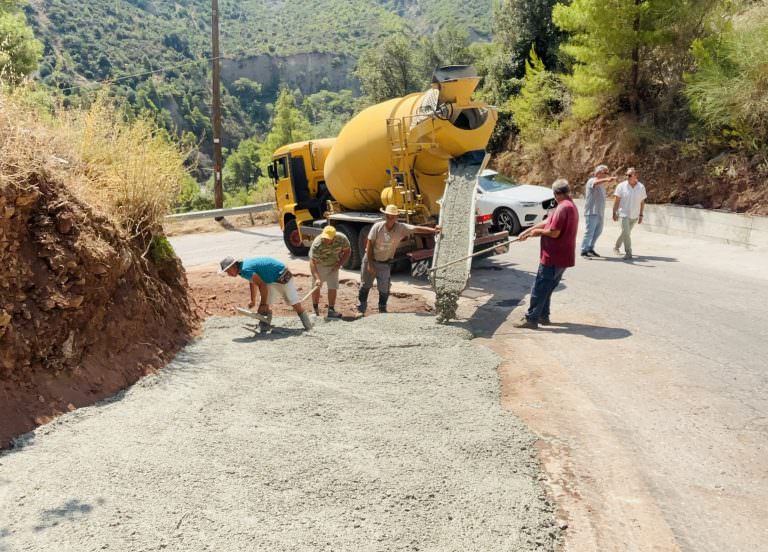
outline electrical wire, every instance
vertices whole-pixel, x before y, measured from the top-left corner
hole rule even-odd
[[[59,91],[64,92],[76,89],[80,89],[94,87],[99,87],[106,84],[111,84],[125,80],[169,71],[174,69],[211,61],[218,59],[228,59],[223,56],[215,57],[199,59],[179,64],[165,67],[154,70],[138,73],[120,76],[120,77],[98,81],[80,85],[75,85],[64,88],[58,88]]]

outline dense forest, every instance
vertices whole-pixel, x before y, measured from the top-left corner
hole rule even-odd
[[[289,141],[335,134],[347,119],[367,104],[425,88],[435,66],[447,63],[473,63],[483,78],[479,94],[500,110],[500,121],[491,144],[499,167],[510,174],[540,182],[558,174],[581,180],[588,165],[600,158],[619,166],[651,159],[649,171],[655,179],[685,182],[685,186],[656,185],[653,199],[755,212],[755,202],[768,204],[765,182],[768,166],[768,2],[751,0],[621,0],[608,4],[595,0],[319,0],[310,4],[277,0],[221,0],[222,63],[227,203],[234,204],[264,198],[263,166],[274,148]],[[210,175],[210,2],[201,0],[124,0],[115,2],[47,0],[0,0],[0,28],[7,37],[0,49],[0,80],[13,87],[25,76],[65,107],[86,107],[104,87],[130,118],[150,118],[188,151],[192,178],[186,180],[178,207],[184,209],[207,206],[210,200],[200,189]]]

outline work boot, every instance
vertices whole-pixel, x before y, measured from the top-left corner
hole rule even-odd
[[[307,331],[312,329],[312,324],[307,313],[306,312],[302,312],[299,316],[303,325],[305,330],[307,330]]]
[[[513,324],[514,327],[519,328],[538,329],[538,323],[534,321],[529,320],[527,317],[523,317],[521,320]]]
[[[386,313],[387,311],[387,305],[389,294],[385,294],[381,293],[379,294],[378,309],[379,313]]]
[[[365,289],[367,288],[360,288],[358,296],[359,302],[357,309],[360,314],[365,314],[367,307],[368,296],[371,288]]]
[[[540,317],[538,322],[541,326],[542,325],[548,326],[552,324],[551,323],[550,319],[547,315],[547,317],[542,316],[543,317]]]
[[[336,312],[334,307],[328,306],[327,318],[332,319],[341,319],[342,315]]]

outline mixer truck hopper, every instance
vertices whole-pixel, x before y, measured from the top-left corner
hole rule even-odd
[[[464,66],[438,68],[428,91],[386,101],[364,109],[344,126],[337,138],[314,140],[286,145],[275,151],[268,172],[274,183],[280,224],[287,248],[296,256],[306,255],[313,239],[330,223],[348,237],[352,246],[352,253],[344,268],[353,269],[359,268],[370,226],[384,217],[378,209],[387,204],[398,205],[402,221],[422,225],[437,225],[440,215],[440,201],[445,191],[450,162],[471,155],[481,158],[496,122],[497,114],[494,108],[470,98],[479,81],[473,68]],[[400,244],[396,262],[410,265],[412,276],[427,276],[435,247],[432,236],[416,235]],[[478,250],[507,242],[508,233],[491,233],[491,216],[478,217],[469,243]],[[471,227],[460,231],[472,233]],[[474,205],[473,194],[468,200]]]

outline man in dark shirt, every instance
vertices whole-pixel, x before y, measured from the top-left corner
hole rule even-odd
[[[557,207],[551,218],[523,232],[518,238],[522,241],[530,237],[541,236],[541,247],[540,262],[536,278],[532,288],[529,308],[524,318],[514,325],[515,327],[537,329],[539,324],[549,325],[551,295],[561,280],[566,268],[574,266],[575,258],[576,235],[578,226],[578,211],[571,198],[569,185],[566,179],[557,179],[552,186]]]

